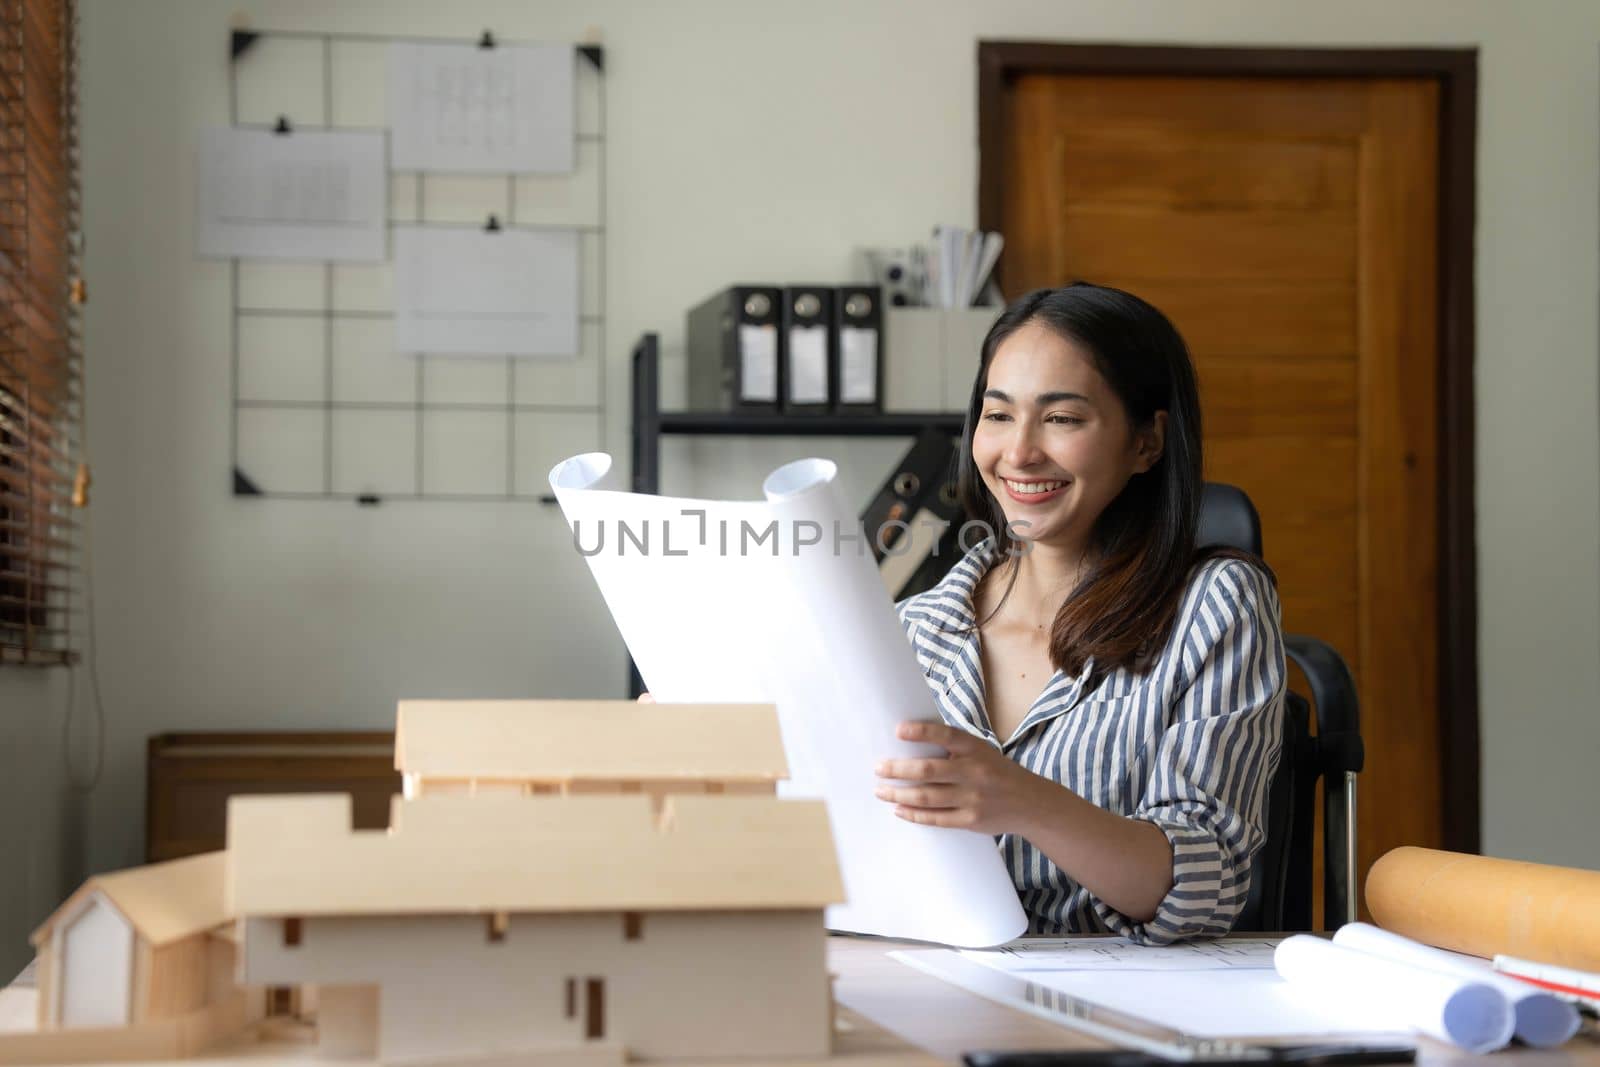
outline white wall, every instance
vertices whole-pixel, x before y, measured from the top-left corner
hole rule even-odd
[[[1600,8],[1584,0],[1520,4],[1489,0],[1360,0],[1334,5],[1301,0],[841,0],[811,4],[545,0],[541,2],[84,0],[83,138],[90,300],[87,320],[104,674],[112,718],[107,780],[94,799],[88,859],[98,869],[139,857],[145,736],[166,729],[388,725],[398,696],[621,696],[622,653],[586,571],[567,547],[558,514],[540,506],[239,501],[228,496],[228,298],[225,267],[192,257],[191,154],[199,129],[226,121],[226,30],[237,11],[261,27],[470,36],[487,26],[506,38],[576,39],[597,26],[607,47],[609,124],[609,337],[611,450],[626,455],[626,350],[643,330],[663,334],[669,395],[680,395],[683,310],[724,283],[747,278],[847,280],[854,245],[914,240],[934,221],[976,222],[975,50],[979,38],[1263,45],[1479,45],[1481,52],[1478,284],[1478,497],[1485,848],[1509,856],[1600,865],[1600,828],[1576,800],[1600,747],[1600,564],[1597,493],[1597,181],[1600,177]],[[839,442],[673,443],[665,458],[665,488],[752,493],[771,464],[804,451],[845,452]],[[850,445],[864,494],[893,444]]]
[[[9,669],[0,672],[0,987],[9,982],[33,954],[26,938],[81,879],[83,846],[82,799],[69,787],[62,752],[67,689],[65,673],[61,670]]]

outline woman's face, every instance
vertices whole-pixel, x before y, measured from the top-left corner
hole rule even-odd
[[[1152,426],[1135,433],[1122,402],[1093,365],[1092,359],[1078,344],[1035,322],[1018,328],[999,345],[988,369],[980,412],[972,440],[972,456],[986,486],[998,502],[1014,535],[1028,541],[1082,552],[1098,517],[1135,474],[1147,470],[1160,458],[1167,414],[1158,411]]]

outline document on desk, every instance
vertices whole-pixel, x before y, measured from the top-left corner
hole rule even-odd
[[[1056,1023],[1082,1029],[1124,1045],[1152,1050],[1169,1045],[1172,1035],[1151,1036],[1162,1028],[1195,1038],[1339,1037],[1385,1039],[1409,1036],[1410,1028],[1399,1015],[1365,1014],[1355,1018],[1282,979],[1274,968],[1271,939],[1252,939],[1235,947],[1228,941],[1155,948],[1138,946],[1119,938],[1085,938],[1055,949],[989,952],[934,950],[890,953],[898,961],[980,995]],[[1097,1024],[1093,1009],[1102,1009],[1148,1027]]]
[[[1139,945],[1124,937],[1028,937],[990,951],[970,951],[962,954],[967,958],[1006,973],[1058,973],[1089,970],[1102,974],[1111,971],[1141,971],[1186,972],[1247,969],[1270,970],[1274,967],[1274,954],[1281,938],[1234,938],[1186,942],[1162,947]]]
[[[966,946],[994,946],[1021,935],[1028,924],[992,836],[916,825],[895,818],[891,806],[874,798],[875,764],[886,757],[942,754],[940,749],[898,741],[893,734],[899,721],[938,719],[935,701],[876,570],[857,518],[838,496],[833,463],[815,458],[787,464],[765,480],[763,500],[733,502],[668,498],[607,488],[611,457],[595,452],[570,459],[551,470],[550,483],[574,533],[575,548],[586,560],[648,689],[661,701],[772,702],[778,709],[791,775],[782,792],[826,799],[848,900],[827,914],[832,929]]]

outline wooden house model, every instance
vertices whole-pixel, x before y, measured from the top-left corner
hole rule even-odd
[[[396,800],[390,831],[355,831],[348,796],[234,797],[229,809],[230,898],[242,930],[242,981],[255,986],[316,985],[319,1038],[326,1053],[448,1063],[508,1057],[566,1063],[620,1063],[625,1058],[820,1057],[831,1048],[831,997],[825,959],[824,908],[844,896],[824,804],[765,796],[668,796],[657,811],[647,796],[529,796],[489,794]]]
[[[658,806],[665,796],[687,794],[771,794],[788,772],[776,711],[772,705],[692,704],[642,704],[630,701],[408,700],[399,702],[394,759],[407,798],[447,794],[540,794],[644,793]]]
[[[40,986],[38,1030],[0,1035],[0,1064],[174,1059],[196,1054],[271,1014],[314,1010],[319,1054],[433,1065],[536,1060],[554,1065],[619,1063],[624,1059],[821,1057],[831,1046],[832,1001],[825,961],[824,909],[844,898],[827,812],[820,801],[783,801],[772,793],[787,769],[772,705],[653,705],[597,701],[407,701],[398,712],[396,755],[407,797],[395,797],[387,830],[353,830],[349,795],[236,796],[229,802],[228,850],[91,878],[36,932]]]
[[[218,852],[91,877],[31,935],[38,959],[38,1030],[0,1037],[0,1063],[75,1062],[102,1059],[175,1058],[193,1053],[262,1016],[263,994],[250,995],[235,983],[236,947],[233,923],[225,900],[226,854]]]

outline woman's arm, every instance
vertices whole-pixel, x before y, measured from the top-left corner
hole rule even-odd
[[[986,833],[1011,833],[1024,837],[1092,895],[1126,916],[1140,922],[1152,920],[1173,883],[1173,852],[1166,834],[1152,823],[1107,812],[1055,782],[1023,768],[986,741],[961,730],[932,722],[905,722],[898,729],[900,739],[932,743],[946,748],[949,757],[886,761],[878,766],[878,775],[909,784],[879,786],[875,795],[896,804],[895,815],[918,824],[963,828]]]
[[[1025,770],[983,739],[952,728],[924,723],[905,723],[901,736],[936,743],[950,751],[949,759],[889,761],[879,766],[879,775],[913,784],[879,786],[877,796],[897,804],[897,814],[913,822],[1021,835],[1092,895],[1097,915],[1111,929],[1142,942],[1165,943],[1191,936],[1221,934],[1229,930],[1248,894],[1250,857],[1263,837],[1266,783],[1278,759],[1285,674],[1278,601],[1265,572],[1242,562],[1228,562],[1214,571],[1181,646],[1181,683],[1168,727],[1156,742],[1137,808],[1127,817],[1104,811],[1054,782]]]

